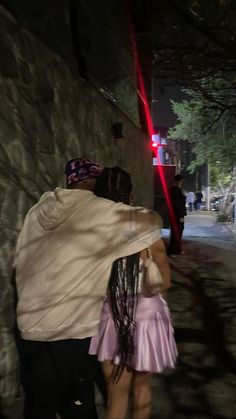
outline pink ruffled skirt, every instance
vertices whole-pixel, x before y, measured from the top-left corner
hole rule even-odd
[[[174,336],[173,328],[171,322],[169,310],[166,301],[160,295],[156,295],[150,298],[146,298],[140,295],[139,298],[136,311],[135,350],[132,362],[132,367],[137,371],[143,371],[157,373],[161,372],[166,368],[174,368],[178,354]],[[92,338],[90,346],[89,353],[93,355],[97,355],[98,361],[112,360],[115,364],[119,364],[119,356],[117,356],[117,338],[115,326],[113,321],[108,302],[105,299],[102,308],[100,324],[98,334]]]

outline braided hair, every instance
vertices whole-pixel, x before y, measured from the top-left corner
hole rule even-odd
[[[118,343],[117,353],[120,361],[118,366],[114,368],[112,376],[113,382],[117,382],[126,366],[132,367],[132,360],[134,352],[134,337],[136,325],[135,320],[135,315],[137,303],[138,291],[139,263],[139,253],[118,259],[113,263],[111,274],[108,283],[108,301],[117,333]],[[97,181],[94,192],[98,196],[112,200],[116,202],[122,202],[129,205],[130,194],[132,189],[132,185],[130,175],[125,171],[117,166],[112,168],[105,168]]]

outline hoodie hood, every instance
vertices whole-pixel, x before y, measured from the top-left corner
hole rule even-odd
[[[35,213],[38,221],[42,228],[46,230],[50,230],[54,229],[60,225],[70,216],[78,209],[81,204],[81,200],[86,196],[90,198],[94,196],[93,192],[91,191],[79,189],[69,189],[57,188],[52,192],[47,192],[43,194],[39,201],[32,209]]]

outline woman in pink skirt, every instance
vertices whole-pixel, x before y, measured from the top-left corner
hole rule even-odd
[[[153,373],[162,373],[165,368],[174,368],[177,356],[177,350],[168,307],[160,293],[153,296],[147,295],[144,284],[144,261],[148,253],[144,251],[139,254],[128,256],[114,262],[108,286],[107,295],[102,306],[101,319],[98,334],[92,338],[89,352],[97,357],[101,361],[108,392],[108,400],[105,419],[125,419],[127,413],[129,394],[132,386],[133,396],[132,419],[148,419],[151,412],[151,379]],[[129,197],[132,187],[129,174],[119,168],[105,168],[97,184],[95,193],[99,196],[119,202],[129,203]],[[170,287],[170,273],[163,242],[160,237],[151,247],[152,256],[159,268],[163,278],[163,291]]]

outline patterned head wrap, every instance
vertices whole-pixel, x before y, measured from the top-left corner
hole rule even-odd
[[[99,177],[101,172],[101,167],[98,165],[85,158],[78,158],[70,160],[65,167],[66,181],[67,187],[72,185],[75,183],[82,181],[86,179]]]

